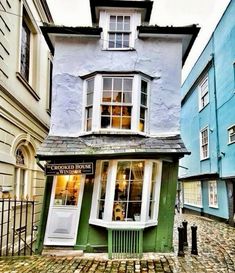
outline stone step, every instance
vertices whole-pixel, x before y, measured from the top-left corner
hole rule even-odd
[[[67,247],[69,248],[55,247],[44,247],[42,254],[44,256],[73,256],[71,257],[83,256],[83,251],[81,250],[74,250],[73,248]]]

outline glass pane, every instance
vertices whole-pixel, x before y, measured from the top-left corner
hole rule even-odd
[[[122,102],[122,93],[120,92],[114,92],[113,95],[113,102]]]
[[[115,45],[114,41],[109,41],[109,48],[114,48],[115,46]]]
[[[140,109],[140,117],[141,119],[145,119],[145,113],[146,109],[142,107]]]
[[[155,202],[154,201],[150,201],[149,212],[149,219],[153,219],[153,215],[154,207]]]
[[[123,16],[117,16],[117,30],[123,30]]]
[[[147,95],[146,95],[143,93],[141,93],[141,105],[147,106]]]
[[[87,120],[86,131],[91,131],[92,125],[92,120],[90,119]]]
[[[93,103],[93,93],[89,93],[91,94],[87,94],[87,105],[92,105]]]
[[[101,128],[108,128],[110,125],[110,107],[106,106],[102,106],[101,119]]]
[[[117,106],[113,106],[112,109],[112,116],[120,116],[121,114],[122,107]]]
[[[129,47],[129,34],[123,34],[123,47]]]
[[[111,100],[112,92],[109,92],[105,91],[104,90],[103,95],[102,101],[105,102],[111,102]]]
[[[106,187],[108,172],[109,162],[103,162],[102,166],[101,175],[101,184],[100,199],[104,200],[105,199]]]
[[[124,118],[122,118],[122,129],[131,129],[131,119],[126,117]]]
[[[132,79],[124,79],[123,84],[123,90],[126,91],[132,91]]]
[[[88,80],[87,83],[87,92],[90,93],[88,92],[93,92],[94,88],[94,79],[90,79],[92,80]]]
[[[132,93],[130,92],[124,92],[123,95],[123,102],[126,103],[131,103],[132,101]]]
[[[113,90],[118,90],[122,91],[122,79],[120,78],[114,78]]]
[[[125,179],[126,180],[127,178],[127,180],[129,179],[130,171],[130,166],[131,162],[127,161],[120,161],[122,162],[118,162],[117,173],[116,179],[117,181]]]
[[[92,116],[92,107],[88,107],[90,108],[87,108],[87,118],[91,118]]]
[[[103,78],[103,90],[112,90],[112,78]]]
[[[134,180],[143,180],[144,168],[144,161],[134,161],[132,164],[132,170],[134,178]]]
[[[144,132],[145,127],[145,123],[144,120],[140,120],[139,123],[139,131]]]
[[[119,117],[113,117],[112,120],[112,128],[116,128],[120,129],[121,125],[121,118]]]
[[[130,16],[125,16],[124,19],[124,30],[130,30]]]
[[[116,40],[116,48],[122,48],[122,34],[115,34]]]
[[[104,217],[103,218],[104,214],[104,203],[106,203],[102,200],[101,199],[98,203],[99,212],[98,219],[103,219]]]
[[[76,175],[72,175],[70,176],[57,176],[57,177],[54,202],[54,206],[69,205],[77,206],[78,198],[80,188],[81,176]]]
[[[130,117],[131,115],[131,107],[124,106],[123,108],[122,106],[122,116],[126,116]]]
[[[138,201],[136,200],[140,201],[142,196],[141,197],[142,193],[142,180],[140,181],[132,181],[130,184],[130,190],[129,197],[129,201]]]
[[[142,80],[141,83],[141,92],[147,94],[147,87],[148,85],[146,81]]]
[[[120,202],[114,202],[113,211],[113,220],[116,221],[124,221],[125,219],[126,203]]]
[[[116,28],[116,16],[110,16],[110,20],[109,29],[111,30],[115,30]]]

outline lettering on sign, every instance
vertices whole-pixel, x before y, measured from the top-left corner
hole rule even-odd
[[[86,174],[93,174],[93,163],[91,162],[86,162],[84,163],[70,163],[52,164],[46,164],[45,173],[47,175],[67,175]]]

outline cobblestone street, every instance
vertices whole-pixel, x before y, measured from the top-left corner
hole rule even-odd
[[[86,255],[82,257],[57,257],[41,256],[5,258],[0,259],[0,272],[9,273],[21,273],[25,272],[38,273],[50,272],[57,273],[81,273],[86,272],[122,273],[126,272],[130,273],[177,272],[197,273],[206,272],[213,272],[218,273],[226,272],[230,273],[235,272],[235,228],[230,227],[226,224],[217,222],[201,217],[189,215],[177,215],[175,221],[175,239],[174,237],[175,252],[168,254],[159,254],[151,253],[145,254],[141,260],[115,260],[111,261],[107,260],[106,255],[90,256]],[[189,247],[185,251],[185,257],[177,257],[178,244],[177,227],[184,219],[188,221],[188,237]],[[191,227],[194,223],[198,226],[198,250],[199,256],[191,255]]]

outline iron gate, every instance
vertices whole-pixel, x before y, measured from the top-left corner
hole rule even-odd
[[[29,255],[33,255],[34,227],[34,218],[35,200],[28,200],[28,196],[26,199],[17,200],[15,196],[14,200],[9,197],[0,199],[0,252],[0,256]]]

